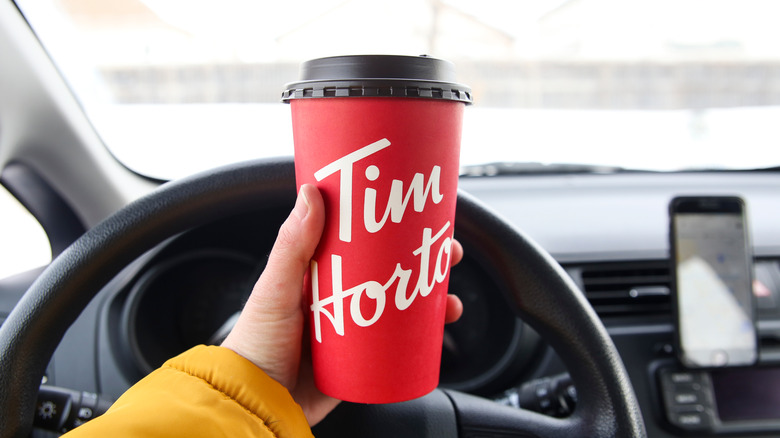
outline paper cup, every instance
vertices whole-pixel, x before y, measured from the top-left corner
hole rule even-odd
[[[469,88],[453,82],[454,68],[449,62],[427,57],[373,56],[326,57],[303,64],[302,81],[288,85],[282,100],[291,103],[297,184],[316,184],[324,197],[326,212],[325,230],[305,281],[315,383],[323,393],[342,400],[365,403],[388,403],[408,400],[430,393],[438,383],[459,169],[459,156],[463,109],[471,100]]]

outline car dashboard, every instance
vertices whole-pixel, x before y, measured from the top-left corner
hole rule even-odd
[[[719,414],[728,405],[766,406],[769,402],[748,391],[725,392],[717,386],[734,379],[753,381],[759,378],[780,392],[780,221],[780,175],[773,172],[684,172],[678,173],[624,172],[605,174],[558,174],[461,177],[460,187],[526,233],[555,258],[584,293],[611,336],[626,367],[638,399],[650,437],[731,434],[780,435],[780,402],[774,397],[774,411],[762,416]],[[105,399],[116,399],[131,384],[169,358],[197,344],[218,344],[229,330],[264,265],[278,229],[289,209],[249,213],[192,229],[165,241],[129,265],[99,293],[64,337],[47,371],[46,384],[97,393]],[[681,369],[675,354],[668,241],[668,202],[681,194],[739,195],[746,200],[755,256],[755,278],[765,287],[756,299],[761,350],[758,364],[723,377],[724,370],[698,371]],[[441,369],[441,386],[496,399],[501,404],[525,388],[565,376],[566,369],[553,350],[505,304],[503,293],[480,263],[467,254],[451,273],[450,292],[460,296],[465,309],[462,319],[445,329]],[[6,314],[39,270],[1,281],[2,313]],[[559,400],[545,400],[548,394],[536,392],[526,407],[561,416]]]

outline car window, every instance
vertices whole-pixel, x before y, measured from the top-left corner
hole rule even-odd
[[[458,0],[376,2],[364,0],[292,0],[287,2],[131,0],[18,0],[18,4],[75,91],[102,138],[117,158],[138,172],[167,180],[223,163],[292,153],[289,107],[278,102],[285,83],[297,80],[299,63],[315,57],[361,53],[428,54],[455,62],[460,81],[472,87],[475,103],[466,113],[461,161],[464,165],[491,162],[525,162],[594,164],[658,170],[771,167],[780,164],[780,134],[774,122],[780,115],[780,28],[774,23],[780,4],[772,0],[662,0],[634,2],[619,0],[484,0],[477,2]]]
[[[0,185],[0,210],[2,214],[2,221],[0,221],[0,279],[38,267],[48,264],[51,260],[51,249],[44,230],[31,214],[5,189]]]

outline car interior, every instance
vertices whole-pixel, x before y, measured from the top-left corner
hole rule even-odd
[[[452,269],[449,290],[465,304],[462,318],[444,328],[439,389],[420,399],[396,404],[367,405],[344,402],[313,430],[315,436],[532,437],[780,437],[780,158],[774,113],[780,105],[780,58],[723,60],[714,55],[673,61],[634,60],[624,63],[587,59],[569,63],[558,58],[519,62],[468,61],[442,49],[474,93],[474,105],[466,108],[455,233],[465,250],[464,260]],[[171,36],[155,28],[147,35],[136,30],[136,20],[172,21],[176,2],[59,0],[47,2],[1,0],[0,5],[0,247],[0,323],[0,437],[55,437],[97,416],[134,383],[172,357],[198,344],[218,345],[230,331],[296,198],[288,106],[279,100],[284,83],[297,80],[299,60],[280,63],[241,61],[240,50],[206,68],[164,60],[156,45],[104,47],[107,53],[138,50],[148,64],[139,69],[119,59],[98,72],[71,73],[97,42],[85,42],[68,62],[57,55],[74,40],[60,40],[46,7],[65,11],[75,25],[86,23],[109,37],[124,26],[135,30],[130,40],[191,38],[184,23]],[[442,27],[450,20],[473,29],[454,33],[461,51],[479,50],[467,38],[493,46],[516,36],[490,28],[461,1],[418,2],[440,11]],[[579,113],[556,84],[596,95],[589,87],[609,73],[625,88],[591,114]],[[554,29],[570,29],[574,19],[598,0],[549,1],[541,16]],[[231,105],[218,109],[231,120],[222,125],[204,110],[209,79],[228,85],[220,99],[247,104],[249,117]],[[546,76],[548,89],[527,94],[520,110],[506,113],[509,83],[529,84],[535,76]],[[241,133],[197,139],[200,124],[227,131],[242,123],[260,131],[284,131],[265,138],[238,139]],[[304,20],[278,38],[303,46],[323,24]],[[682,264],[682,254],[694,247],[711,251],[698,259],[731,269],[721,281],[713,268]],[[24,232],[32,222],[44,244],[46,256],[14,269],[36,238]],[[574,143],[537,162],[549,143],[532,144],[522,131]],[[637,89],[648,108],[642,125],[623,113]],[[730,216],[729,229],[684,222],[686,216]],[[670,104],[663,93],[666,80],[692,94]],[[685,350],[687,329],[710,349],[698,356]],[[333,2],[333,16],[366,6],[362,1]],[[743,53],[728,40],[717,40],[705,49]],[[246,103],[241,92],[263,82],[267,96],[256,94]],[[114,19],[105,28],[87,19],[93,11]],[[670,131],[690,131],[694,142],[675,142]],[[94,95],[114,92],[112,105],[93,104]],[[664,47],[687,53],[698,48],[669,40]],[[231,141],[257,149],[232,154]],[[511,154],[504,157],[488,145],[504,143]],[[180,119],[166,119],[164,113],[182,106]],[[709,272],[691,280],[682,274],[698,269]],[[561,112],[533,112],[543,102]],[[166,134],[153,131],[169,121],[174,130]],[[313,49],[301,51],[302,60],[320,55]],[[101,87],[80,82],[100,75]],[[706,281],[718,283],[712,295],[703,289]],[[732,84],[752,84],[742,96]],[[736,2],[738,11],[756,6],[751,2]],[[612,145],[596,157],[590,155],[606,142]],[[168,173],[187,154],[195,158]],[[159,143],[148,143],[143,134],[158,136]],[[149,172],[133,164],[147,159]],[[681,291],[697,289],[687,302]],[[173,91],[162,90],[162,83],[179,86]]]

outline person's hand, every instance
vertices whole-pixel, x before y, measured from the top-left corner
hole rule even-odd
[[[303,278],[309,267],[309,263],[320,240],[324,225],[324,204],[319,191],[313,185],[302,185],[294,209],[280,229],[266,267],[256,284],[235,326],[222,345],[250,360],[266,373],[287,388],[295,400],[301,406],[310,425],[317,424],[340,402],[323,394],[314,385],[308,347],[302,348],[306,338],[303,334],[305,314],[303,308]],[[461,302],[455,295],[448,295],[445,322],[455,322],[464,310]],[[464,251],[458,241],[453,241],[451,260],[453,265],[461,260]]]

